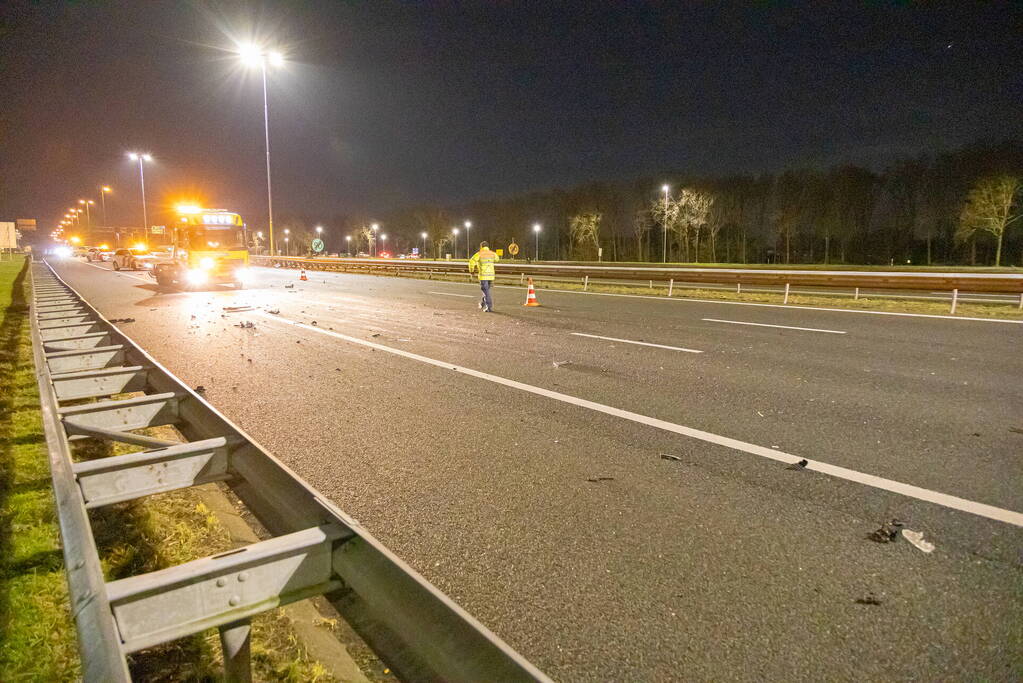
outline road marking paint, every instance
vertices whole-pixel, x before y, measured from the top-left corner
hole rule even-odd
[[[154,283],[155,281],[136,274],[116,271],[111,268],[107,268],[93,263],[86,262],[83,264],[93,267],[112,273],[132,278],[147,283]]]
[[[788,464],[794,464],[803,459],[799,456],[651,417],[461,366],[414,353],[272,315],[259,311],[264,316],[296,327],[334,337],[346,341],[505,386],[677,434]],[[811,460],[805,468],[831,476],[899,494],[1017,526],[1023,527],[1023,513],[1017,512],[830,464]]]
[[[846,332],[842,331],[814,328],[799,327],[773,324],[768,324],[751,322],[704,318],[701,320],[713,322],[732,324],[756,326],[763,327],[787,329],[837,334],[846,334]]]
[[[432,291],[428,291],[427,294],[434,294],[439,295],[460,297],[469,298],[476,298],[476,295],[459,294],[455,293],[449,293]]]
[[[678,351],[693,353],[703,353],[703,351],[680,347],[624,339],[576,332],[573,332],[569,334],[576,336],[587,337],[591,338],[618,342],[646,346]]]

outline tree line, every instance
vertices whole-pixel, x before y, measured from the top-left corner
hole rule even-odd
[[[1023,226],[1019,220],[1023,171],[1023,141],[1010,141],[996,144],[977,144],[936,156],[925,155],[899,160],[880,172],[852,164],[823,169],[802,168],[773,173],[711,177],[682,174],[613,182],[595,182],[575,187],[476,201],[454,206],[426,205],[397,209],[380,216],[338,216],[326,226],[330,251],[367,251],[372,235],[369,225],[379,223],[389,251],[408,252],[425,244],[427,256],[465,256],[467,246],[463,223],[472,220],[469,236],[473,249],[482,238],[501,249],[514,242],[520,246],[519,258],[533,258],[538,238],[540,259],[627,261],[675,261],[699,263],[916,264],[1023,265]],[[299,216],[284,221],[291,226],[296,249],[308,248],[310,225]]]

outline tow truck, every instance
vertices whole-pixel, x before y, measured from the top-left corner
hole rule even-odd
[[[250,279],[249,262],[249,252],[246,245],[244,224],[239,214],[221,209],[209,209],[180,204],[177,208],[178,219],[172,229],[172,245],[169,251],[169,257],[157,261],[150,272],[162,289],[172,288],[195,289],[211,284],[224,283],[233,284],[236,289],[242,289]]]

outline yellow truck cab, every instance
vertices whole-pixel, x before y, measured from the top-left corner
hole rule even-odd
[[[239,214],[220,209],[207,209],[189,206],[177,206],[178,219],[174,224],[172,246],[169,259],[164,259],[155,265],[152,272],[160,286],[166,288],[177,286],[185,288],[198,288],[208,284],[229,283],[240,289],[244,287],[249,277],[249,253],[246,243],[245,227]]]

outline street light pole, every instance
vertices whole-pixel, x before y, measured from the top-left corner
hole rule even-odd
[[[271,256],[273,256],[274,240],[273,215],[272,208],[272,196],[270,158],[269,121],[266,66],[265,59],[261,58],[260,61],[264,101],[265,152],[266,156],[267,193],[268,209],[268,222],[271,250]]]
[[[143,234],[148,236],[148,219],[146,201],[144,179],[143,161],[151,161],[152,157],[148,154],[133,153],[129,153],[129,158],[138,161],[140,174],[140,184],[142,200],[143,216]]]
[[[421,258],[426,258],[426,244],[427,234],[425,231],[421,233],[421,237],[423,242],[423,248],[421,256]]]
[[[537,262],[539,259],[539,253],[538,244],[539,234],[541,230],[541,226],[539,223],[535,223],[533,227],[535,238],[535,254],[534,258]]]
[[[669,186],[666,184],[661,187],[664,193],[664,210],[662,223],[663,231],[662,262],[666,263],[666,246],[668,227],[668,216]]]
[[[466,231],[466,239],[467,249],[466,253],[467,255],[467,259],[470,258],[470,248],[469,232],[472,226],[471,221],[467,220],[463,223]]]

